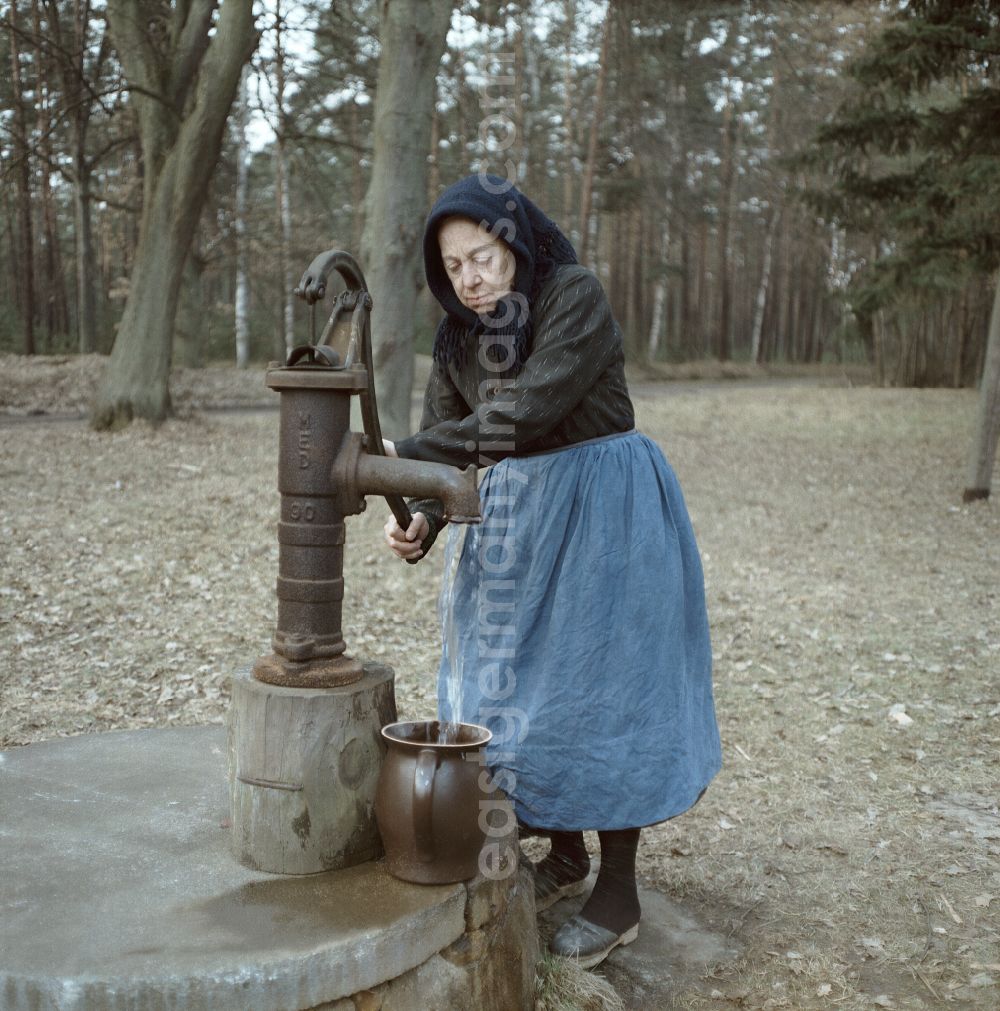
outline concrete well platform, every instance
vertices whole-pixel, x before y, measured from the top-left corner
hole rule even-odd
[[[513,916],[516,874],[506,897],[490,882],[480,892],[505,919],[490,926],[487,911],[469,923],[477,894],[473,883],[422,887],[397,881],[377,861],[341,871],[298,877],[280,877],[246,869],[229,852],[225,730],[219,726],[87,735],[0,752],[0,1007],[8,1011],[135,1009],[237,1009],[252,1011],[356,1006],[342,998],[381,986],[379,1007],[405,1007],[405,997],[394,1001],[384,985],[402,976],[411,991],[418,971],[422,985],[443,987],[440,1008],[462,1007],[464,981],[455,978],[463,957],[449,957],[449,946],[468,947],[470,932],[509,937],[498,957],[510,973],[512,948],[523,950],[523,977],[530,986],[538,938],[524,936],[522,919],[533,927],[533,901]],[[438,960],[448,980],[434,982],[427,960]]]

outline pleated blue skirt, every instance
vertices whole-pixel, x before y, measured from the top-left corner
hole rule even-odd
[[[507,459],[487,470],[481,483],[482,525],[449,528],[440,611],[443,647],[439,679],[439,718],[482,724],[494,732],[485,757],[497,784],[511,796],[519,820],[530,826],[562,830],[602,830],[646,826],[678,815],[693,805],[722,765],[711,683],[711,652],[701,562],[681,489],[660,448],[642,433],[632,432],[548,453]]]

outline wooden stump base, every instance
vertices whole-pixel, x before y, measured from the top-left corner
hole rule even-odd
[[[378,776],[386,749],[380,734],[381,727],[397,719],[391,667],[366,663],[361,681],[334,689],[289,687],[263,683],[244,670],[233,676],[229,723],[229,773],[232,844],[238,861],[255,870],[286,874],[308,874],[344,868],[379,857],[382,851],[374,816],[374,799]]]

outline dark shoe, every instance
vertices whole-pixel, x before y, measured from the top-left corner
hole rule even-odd
[[[539,873],[536,866],[536,871],[534,877],[534,888],[536,913],[545,910],[561,899],[582,894],[587,888],[587,875],[575,881],[559,883],[543,872]]]
[[[585,919],[577,914],[561,926],[550,943],[550,951],[557,956],[576,959],[581,968],[592,968],[604,960],[616,946],[629,944],[638,937],[638,923],[619,935]]]

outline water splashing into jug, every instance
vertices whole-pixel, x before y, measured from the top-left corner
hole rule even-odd
[[[449,525],[438,608],[439,619],[442,630],[442,670],[445,681],[443,696],[441,700],[441,743],[450,743],[457,739],[458,727],[462,720],[464,658],[459,639],[460,632],[455,619],[454,606],[459,563],[465,543],[466,527],[462,525]]]

